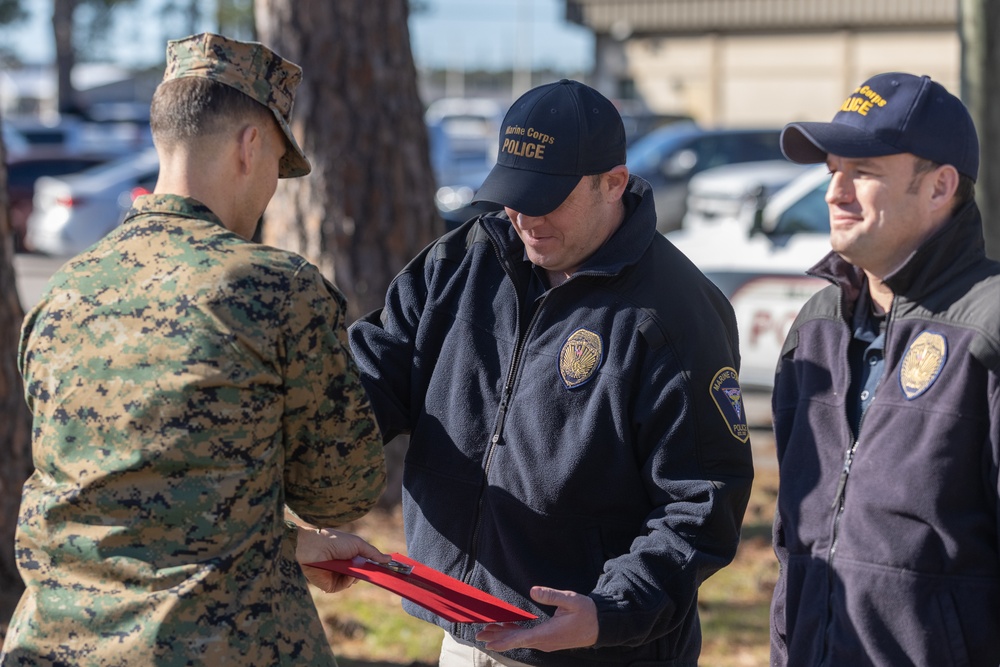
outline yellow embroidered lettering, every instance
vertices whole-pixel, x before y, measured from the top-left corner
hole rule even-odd
[[[537,159],[544,159],[544,145],[532,142],[524,142],[513,139],[504,139],[501,151],[516,156]]]
[[[536,139],[544,144],[553,144],[555,139],[551,136],[538,131],[533,128],[529,128],[527,132],[527,136]]]

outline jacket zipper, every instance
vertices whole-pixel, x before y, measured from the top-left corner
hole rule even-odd
[[[859,420],[858,429],[858,437],[853,438],[853,442],[846,453],[836,493],[831,508],[836,511],[829,553],[828,562],[832,562],[839,536],[839,527],[840,517],[844,509],[847,484],[856,451],[860,440],[863,424],[867,416],[867,409]],[[876,384],[872,394],[876,394],[882,383],[885,373],[885,360],[889,358],[888,351],[890,329],[892,325],[892,317],[890,313],[885,334],[885,343],[883,347],[883,371]],[[876,400],[873,395],[872,401]]]
[[[827,562],[828,568],[828,613],[832,618],[832,608],[829,605],[829,597],[832,593],[832,577],[830,573],[840,534],[840,523],[846,500],[846,488],[851,469],[860,440],[860,436],[868,411],[866,410],[859,420],[857,437],[852,438],[852,442],[845,455],[837,488],[831,507],[835,513]],[[885,333],[885,343],[883,347],[883,365],[889,356],[890,329],[893,323],[892,311],[895,303],[891,306]],[[830,632],[832,628],[832,619],[828,618],[821,664],[827,664],[828,650],[831,643]],[[886,371],[885,366],[872,392],[876,393],[881,384]],[[853,381],[849,371],[848,376],[849,384]],[[876,400],[873,395],[872,401]]]
[[[508,406],[512,395],[514,380],[517,374],[524,347],[542,306],[538,305],[523,334],[519,335],[505,381],[493,433],[490,439],[483,469],[483,483],[480,490],[471,542],[469,547],[466,573],[463,578],[463,583],[470,583],[473,567],[477,559],[477,544],[482,522],[484,495],[494,454],[501,440]],[[513,281],[513,277],[495,242],[491,239],[491,245],[505,271]],[[520,330],[522,299],[521,295],[517,293],[517,310],[516,321],[518,330]],[[547,294],[543,299],[547,299]]]

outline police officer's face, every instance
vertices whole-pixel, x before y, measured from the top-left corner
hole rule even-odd
[[[831,247],[849,262],[880,278],[884,277],[897,268],[935,229],[930,198],[933,194],[935,170],[922,172],[914,170],[919,160],[909,153],[867,158],[846,158],[830,154],[827,161],[832,176],[826,197],[830,213]]]
[[[543,216],[528,216],[505,206],[505,210],[516,232],[524,244],[529,261],[547,270],[552,286],[560,283],[568,277],[610,237],[620,223],[623,211],[619,191],[614,195],[616,185],[608,182],[611,176],[604,174],[599,177],[584,176],[567,198],[557,209]],[[624,176],[617,176],[615,180],[627,177],[627,170]]]

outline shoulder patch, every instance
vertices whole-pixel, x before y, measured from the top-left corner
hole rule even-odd
[[[587,382],[595,374],[603,359],[603,343],[601,338],[597,333],[581,328],[572,333],[563,344],[558,359],[560,375],[567,389],[573,389]]]
[[[732,436],[741,442],[746,443],[749,438],[749,430],[746,420],[746,415],[742,399],[742,391],[739,383],[737,371],[730,367],[724,367],[717,372],[710,385],[710,393]]]
[[[904,354],[899,373],[899,381],[901,389],[908,400],[912,400],[926,392],[938,377],[947,359],[947,342],[944,335],[927,331],[923,331],[912,341]]]

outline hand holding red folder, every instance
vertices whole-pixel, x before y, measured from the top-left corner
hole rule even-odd
[[[556,607],[554,615],[545,622],[529,627],[513,623],[498,623],[488,624],[476,634],[476,640],[484,643],[487,649],[501,652],[516,648],[530,648],[547,652],[592,646],[598,639],[599,630],[596,605],[589,596],[570,591],[560,590],[535,585],[530,592],[531,599],[544,606]]]
[[[536,619],[537,617],[447,575],[397,553],[392,553],[393,562],[387,566],[361,558],[315,562],[307,565],[337,572],[370,582],[395,593],[450,621],[460,623],[495,623]]]

